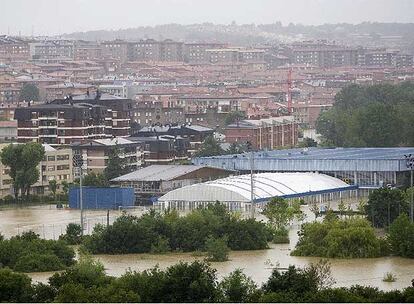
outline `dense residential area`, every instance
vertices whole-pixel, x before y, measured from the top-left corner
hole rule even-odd
[[[126,0],[115,2],[103,0],[74,1],[6,0],[0,4],[0,302],[61,303],[191,303],[201,302],[220,303],[413,303],[414,295],[414,18],[406,12],[414,11],[414,3],[404,0],[387,1],[377,0],[357,1],[335,0],[310,2],[306,0],[211,1],[204,3],[172,0],[150,2]]]

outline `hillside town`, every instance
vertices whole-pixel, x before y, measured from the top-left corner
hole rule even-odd
[[[329,1],[279,0],[193,2],[182,0],[145,1],[121,0],[116,3],[105,0],[5,0],[0,5],[0,302],[41,303],[318,303],[414,303],[414,135],[414,16],[414,3],[404,0]]]

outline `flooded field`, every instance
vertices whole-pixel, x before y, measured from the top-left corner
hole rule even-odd
[[[370,259],[331,259],[332,271],[337,286],[348,286],[356,284],[375,286],[385,290],[398,289],[409,286],[414,278],[414,260],[393,257]],[[22,208],[10,208],[0,209],[0,232],[7,237],[32,229],[43,237],[52,239],[56,238],[65,231],[66,225],[71,222],[80,222],[80,214],[79,210],[59,209],[51,205],[49,206],[37,206]],[[297,226],[293,226],[290,232],[291,243],[282,245],[272,245],[272,249],[255,251],[230,252],[230,261],[219,263],[212,263],[213,267],[217,269],[218,276],[222,277],[237,268],[243,269],[246,274],[250,276],[259,284],[266,280],[274,267],[286,267],[290,265],[304,266],[319,260],[318,258],[292,257],[290,253],[297,241]],[[188,253],[174,253],[162,255],[141,254],[119,255],[100,255],[96,256],[105,266],[109,275],[120,276],[128,269],[135,270],[144,270],[159,265],[162,269],[181,261],[192,261],[196,259],[202,259],[202,257],[195,257]],[[100,223],[105,224],[107,220],[107,211],[87,211],[85,216],[87,225],[86,232],[90,232],[95,224]],[[381,280],[386,272],[391,272],[396,275],[397,281],[393,283],[385,283]],[[52,273],[35,273],[30,275],[35,281],[46,281]],[[122,212],[118,211],[111,211],[109,218],[111,223]],[[136,209],[130,212],[136,214],[142,213],[144,209]],[[308,219],[313,216],[307,213]]]

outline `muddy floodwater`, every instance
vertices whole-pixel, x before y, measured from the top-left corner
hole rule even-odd
[[[363,259],[330,259],[333,274],[338,286],[350,286],[355,284],[375,286],[384,290],[399,289],[409,286],[414,278],[414,260],[395,257],[384,257],[386,258]],[[284,268],[290,265],[304,266],[319,260],[318,258],[292,257],[290,253],[297,241],[297,232],[298,226],[294,225],[290,232],[291,244],[273,245],[268,250],[231,252],[229,261],[221,263],[212,263],[220,278],[237,268],[243,269],[243,271],[259,284],[267,280],[274,266]],[[60,234],[64,232],[67,224],[73,222],[79,223],[79,210],[59,209],[52,206],[37,206],[21,208],[0,208],[0,232],[7,237],[26,231],[32,230],[44,237],[50,239],[57,239]],[[195,257],[188,253],[173,253],[161,255],[141,254],[117,255],[99,255],[95,256],[105,265],[108,275],[120,276],[127,270],[144,270],[156,266],[164,268],[181,261],[193,261],[203,257]],[[96,223],[107,224],[107,211],[86,211],[86,233],[90,232]],[[381,282],[385,272],[391,272],[396,275],[398,281],[391,283]],[[41,281],[45,282],[52,273],[34,273],[29,275],[36,281]],[[111,224],[121,211],[110,211],[109,218]],[[141,214],[144,210],[138,209],[130,212],[134,214]],[[307,213],[308,219],[312,216]]]

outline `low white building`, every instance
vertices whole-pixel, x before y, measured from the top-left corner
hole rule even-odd
[[[253,194],[254,202],[259,206],[265,204],[274,197],[280,197],[288,199],[301,198],[308,202],[325,202],[351,198],[357,196],[357,191],[358,186],[348,184],[339,179],[324,174],[312,173],[259,173],[253,175]],[[184,187],[171,191],[159,198],[158,203],[161,208],[169,208],[190,209],[202,206],[219,201],[231,209],[248,209],[250,205],[252,197],[251,192],[251,175],[246,175],[232,176],[225,178]]]

